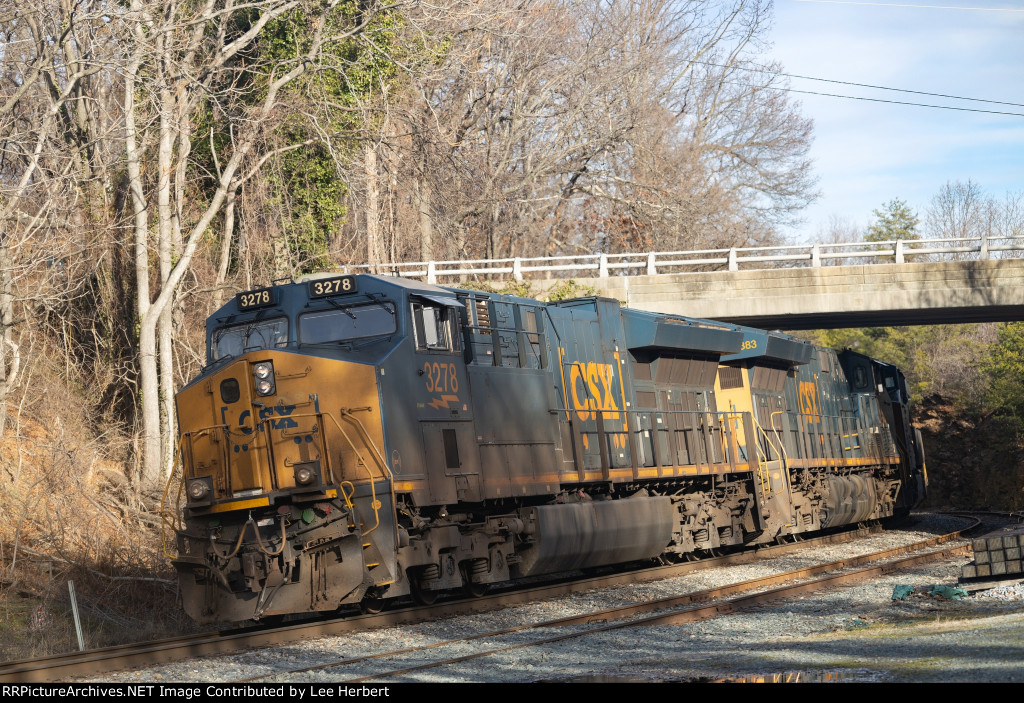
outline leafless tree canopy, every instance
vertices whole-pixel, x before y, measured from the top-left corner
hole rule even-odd
[[[785,95],[779,66],[764,62],[762,42],[772,9],[768,0],[628,0],[624,2],[464,0],[343,3],[339,0],[130,0],[114,5],[96,0],[43,0],[0,10],[0,404],[6,409],[26,368],[26,341],[67,358],[67,380],[90,386],[90,400],[106,420],[140,433],[139,477],[155,482],[173,458],[173,391],[202,361],[201,320],[233,291],[306,270],[348,263],[712,246],[767,242],[815,196],[807,158],[812,126]]]
[[[363,158],[362,182],[354,181],[358,207],[370,209],[363,222],[383,223],[368,249],[368,258],[478,257],[712,246],[768,241],[777,236],[775,226],[791,220],[815,195],[807,156],[812,126],[785,96],[779,67],[759,61],[760,41],[769,18],[770,4],[754,0],[719,4],[660,0],[607,3],[564,1],[541,3],[478,3],[452,33],[451,17],[416,17],[425,37],[452,36],[435,61],[412,65],[401,85],[375,98],[383,130],[373,145],[377,155],[371,168]],[[361,220],[353,217],[346,229],[350,242],[362,242]]]
[[[947,181],[933,197],[927,210],[925,224],[930,236],[938,238],[959,239],[976,239],[980,237],[1024,237],[1024,193],[1007,193],[1002,201],[990,195],[975,181],[969,179],[965,181]]]

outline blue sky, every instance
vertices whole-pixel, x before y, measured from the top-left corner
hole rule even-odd
[[[1024,114],[1024,0],[988,0],[843,2],[822,0],[776,0],[770,57],[780,62],[787,74],[1018,104],[1000,105],[791,78],[791,89],[954,107]],[[806,223],[789,235],[794,242],[811,241],[832,215],[864,228],[874,220],[872,211],[895,197],[902,199],[917,211],[922,220],[933,195],[948,181],[973,179],[988,194],[1001,200],[1008,191],[1024,192],[1024,116],[985,114],[793,93],[792,97],[802,103],[802,114],[815,120],[815,140],[811,152],[821,198],[805,212]]]

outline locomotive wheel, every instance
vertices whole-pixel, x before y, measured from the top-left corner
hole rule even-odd
[[[360,603],[360,611],[364,614],[378,614],[384,609],[385,601],[382,597],[374,597],[366,596]]]
[[[477,598],[481,597],[488,591],[488,585],[470,581],[466,581],[464,585],[465,592],[472,597]]]
[[[439,592],[437,591],[423,588],[418,577],[410,580],[410,589],[413,600],[419,605],[425,606],[433,604],[437,599]]]

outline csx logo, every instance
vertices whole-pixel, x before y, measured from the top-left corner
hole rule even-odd
[[[293,418],[289,417],[295,409],[295,405],[261,408],[258,414],[259,420],[251,426],[252,420],[252,412],[247,409],[240,413],[237,422],[237,428],[241,435],[250,436],[254,433],[254,428],[260,432],[266,431],[268,423],[273,430],[281,430],[298,427],[298,423]],[[248,451],[253,438],[242,443],[233,444],[233,449],[235,453]],[[222,419],[226,414],[228,407],[222,407]],[[274,414],[279,415],[280,419],[273,419]]]
[[[613,389],[614,365],[608,363],[586,362],[576,362],[571,365],[570,374],[570,382],[573,406],[580,421],[587,421],[591,419],[598,419],[598,413],[593,411],[604,411],[602,419],[620,419]]]
[[[298,423],[293,419],[288,417],[295,409],[295,405],[261,408],[258,413],[259,420],[262,421],[257,425],[258,431],[264,431],[268,423],[272,429],[278,430],[297,427]],[[244,427],[250,414],[250,410],[245,410],[239,415],[238,425]],[[272,419],[275,414],[280,416],[279,420]],[[241,431],[245,432],[246,428]]]
[[[810,421],[816,421],[820,415],[820,411],[816,383],[809,381],[803,381],[799,383],[799,402],[800,412],[805,415],[810,416]]]

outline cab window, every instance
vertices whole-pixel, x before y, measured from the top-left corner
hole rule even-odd
[[[397,330],[393,306],[376,303],[371,305],[351,306],[304,314],[299,319],[299,339],[302,344],[314,344],[363,338],[391,334]]]
[[[866,368],[862,366],[858,366],[854,368],[854,388],[857,390],[863,390],[868,388],[870,384]]]
[[[414,301],[411,305],[414,336],[417,350],[447,351],[451,352],[457,350],[457,336],[454,332],[454,326],[455,316],[453,308],[435,303]]]
[[[214,361],[230,356],[235,357],[250,351],[269,349],[285,345],[288,339],[288,318],[281,317],[272,319],[235,325],[218,329],[213,332],[211,354]]]

